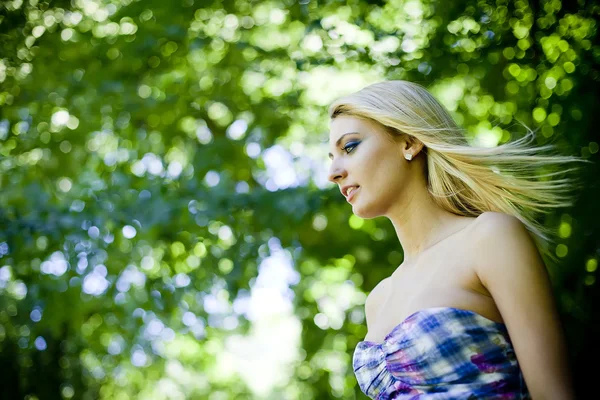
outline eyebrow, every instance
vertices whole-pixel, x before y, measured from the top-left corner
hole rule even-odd
[[[336,143],[336,147],[338,147],[343,138],[348,135],[357,134],[361,134],[358,132],[349,132],[342,135],[337,139]],[[331,159],[333,156],[333,154],[332,153],[328,153],[329,158]]]

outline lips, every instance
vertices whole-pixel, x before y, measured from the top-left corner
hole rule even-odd
[[[360,186],[352,186],[347,188],[346,191],[346,200],[349,202],[353,201],[352,200],[355,196],[357,192],[360,188]]]
[[[349,185],[341,187],[341,193],[346,197],[348,197],[349,192],[351,189],[355,189],[354,190],[360,186],[358,185]]]

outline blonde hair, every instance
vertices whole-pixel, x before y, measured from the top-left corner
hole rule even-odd
[[[426,88],[416,83],[399,80],[392,80],[373,84],[333,102],[329,108],[329,115],[331,119],[344,115],[371,120],[384,126],[392,137],[412,136],[425,144],[422,152],[426,155],[425,171],[428,190],[436,204],[447,211],[464,216],[477,216],[487,211],[501,212],[518,218],[534,236],[532,236],[542,253],[556,261],[554,254],[548,250],[555,231],[538,222],[536,214],[546,214],[559,208],[573,206],[572,190],[580,187],[574,178],[556,178],[557,175],[577,170],[577,168],[563,168],[566,163],[590,162],[578,157],[543,152],[554,148],[554,145],[530,146],[536,134],[527,127],[527,134],[520,139],[493,147],[478,147],[469,144],[463,130],[459,128],[449,113]]]

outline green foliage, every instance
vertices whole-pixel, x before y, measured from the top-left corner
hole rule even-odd
[[[515,120],[539,128],[539,143],[551,142],[591,159],[598,159],[597,127],[599,82],[598,5],[570,9],[558,0],[534,2],[482,1],[445,2],[417,1],[327,1],[81,0],[63,1],[13,0],[0,4],[0,357],[2,398],[218,399],[273,398],[281,399],[362,398],[351,369],[352,350],[364,334],[364,296],[402,261],[402,252],[391,226],[381,219],[365,221],[353,216],[337,191],[325,183],[327,104],[336,97],[381,79],[405,79],[429,86],[476,143],[493,146],[511,139]],[[551,266],[569,341],[578,390],[585,391],[593,375],[581,366],[599,334],[597,313],[593,316],[598,250],[597,178],[592,171],[582,178],[589,184],[573,210],[560,210],[545,222],[559,230],[558,265]],[[293,309],[262,320],[249,316],[243,305],[253,295],[271,305],[288,298]],[[269,364],[243,364],[244,357],[257,361],[282,340],[294,350],[281,367],[269,370]],[[264,270],[276,275],[288,264],[294,267],[279,295],[272,297]],[[261,387],[256,381],[276,372],[282,375]],[[267,338],[263,348],[246,339],[251,336]]]

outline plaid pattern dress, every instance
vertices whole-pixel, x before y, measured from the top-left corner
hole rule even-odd
[[[440,399],[531,399],[520,369],[505,325],[488,319],[472,311],[449,307],[432,307],[413,313],[393,329],[385,338],[383,343],[364,341],[359,342],[353,355],[353,368],[361,390],[372,399],[384,400],[413,399],[442,400]]]

